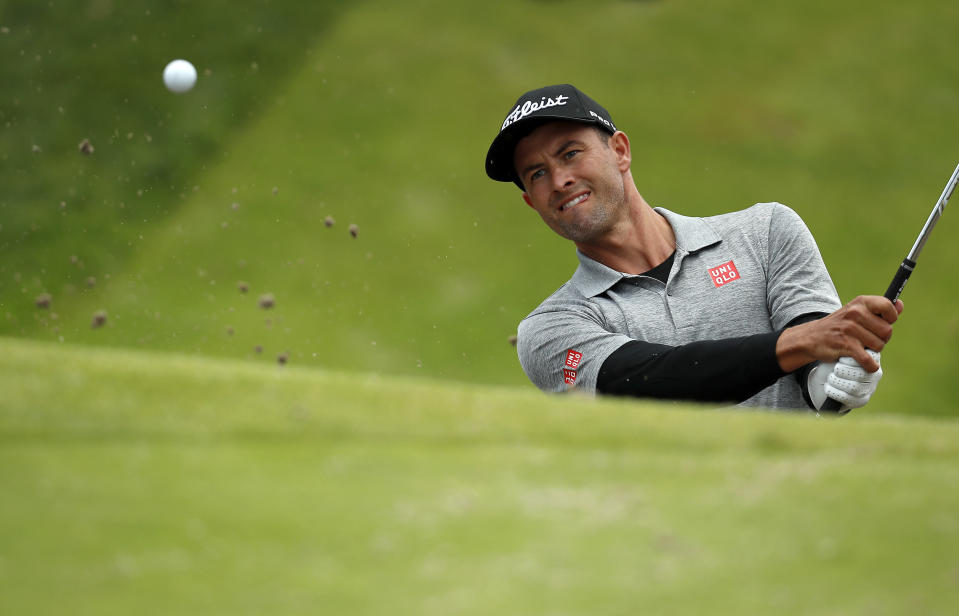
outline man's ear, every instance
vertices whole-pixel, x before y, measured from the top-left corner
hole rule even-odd
[[[522,196],[524,200],[527,204],[528,206],[533,207],[533,204],[529,196],[526,192],[523,192]]]
[[[631,148],[628,137],[621,131],[617,131],[610,137],[609,142],[610,148],[615,152],[619,168],[623,171],[627,171],[631,165]]]

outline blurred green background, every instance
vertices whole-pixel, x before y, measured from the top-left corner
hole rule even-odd
[[[518,94],[547,83],[573,82],[609,109],[634,146],[634,176],[646,201],[690,215],[711,215],[776,199],[798,210],[815,235],[843,299],[884,290],[959,158],[952,131],[959,106],[959,5],[935,0],[770,3],[724,0],[707,4],[672,0],[579,3],[559,1],[493,2],[131,2],[0,2],[0,335],[69,343],[175,351],[274,363],[281,352],[298,365],[528,387],[508,340],[519,320],[568,278],[576,265],[574,250],[545,227],[512,185],[490,182],[482,170],[486,147]],[[907,309],[883,358],[886,376],[874,402],[896,412],[941,415],[959,414],[959,390],[953,378],[959,329],[955,306],[959,245],[951,239],[958,224],[948,211],[903,296]],[[175,96],[160,81],[164,64],[180,56],[196,64],[200,80],[191,92]],[[276,306],[264,311],[257,300],[269,292]],[[106,326],[91,328],[92,315],[103,310]],[[85,138],[95,147],[89,156],[77,149]],[[49,309],[35,306],[44,292],[52,298]]]

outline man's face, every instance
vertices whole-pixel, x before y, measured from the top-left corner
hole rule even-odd
[[[525,188],[524,199],[556,233],[575,242],[588,243],[608,232],[627,209],[624,172],[629,169],[629,146],[622,133],[616,133],[607,144],[593,126],[570,122],[551,122],[537,128],[518,143],[514,152],[514,165]]]

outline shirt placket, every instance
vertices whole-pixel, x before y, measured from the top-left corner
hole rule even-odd
[[[626,280],[637,290],[634,292],[644,295],[640,304],[647,304],[651,301],[657,302],[662,308],[665,319],[658,325],[670,327],[672,331],[676,331],[676,327],[667,295],[667,286],[657,279],[645,276],[631,276]],[[626,317],[628,321],[642,318],[642,316],[630,314]],[[639,323],[631,323],[631,327],[639,327]]]

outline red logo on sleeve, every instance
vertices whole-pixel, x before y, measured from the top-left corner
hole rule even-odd
[[[715,287],[719,288],[724,285],[739,279],[740,275],[733,261],[731,260],[728,262],[708,270],[709,275]]]
[[[583,354],[572,349],[568,349],[565,359],[563,371],[564,383],[571,386],[575,384],[577,377],[577,370],[582,360]]]

